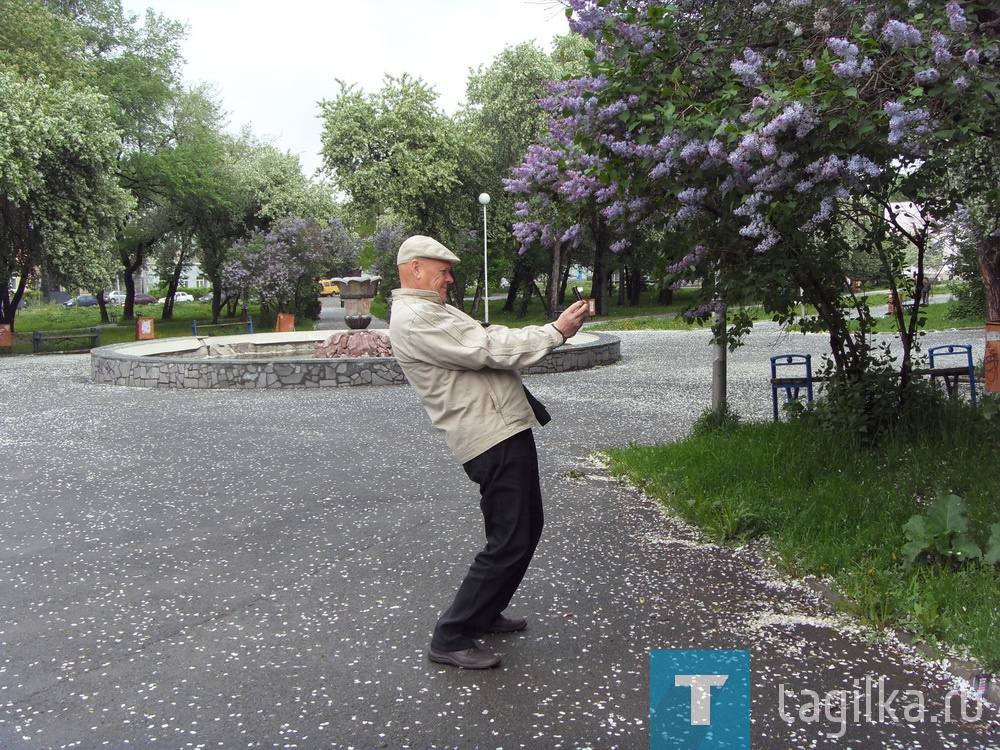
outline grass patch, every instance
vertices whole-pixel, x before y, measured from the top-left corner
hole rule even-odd
[[[613,472],[623,475],[668,506],[676,514],[697,525],[708,538],[721,544],[767,536],[786,574],[829,577],[847,598],[846,609],[874,627],[903,627],[932,645],[942,642],[966,650],[990,671],[1000,670],[1000,570],[974,561],[957,566],[906,565],[902,556],[903,525],[940,491],[956,492],[968,501],[971,535],[984,545],[991,525],[1000,521],[1000,498],[996,490],[1000,467],[1000,420],[987,421],[973,406],[943,405],[940,414],[918,416],[922,423],[899,431],[875,449],[817,429],[804,419],[781,423],[740,424],[711,432],[696,433],[682,442],[650,447],[635,446],[608,451]]]
[[[955,318],[951,316],[949,303],[934,303],[921,308],[921,312],[926,318],[922,330],[934,331],[954,329],[973,328],[982,328],[986,325],[983,316],[976,318]],[[886,332],[891,333],[896,331],[895,318],[887,316],[879,320],[875,330],[879,332]],[[904,313],[904,320],[909,321],[908,313]]]
[[[102,323],[99,307],[78,308],[52,303],[37,303],[17,313],[13,354],[32,354],[32,331],[77,330],[86,332],[92,327],[99,327],[102,345],[136,341],[136,320]],[[156,338],[182,337],[191,335],[193,320],[204,322],[210,321],[212,316],[211,303],[187,302],[175,304],[173,320],[165,321],[161,319],[162,305],[144,305],[135,307],[136,318],[143,317],[153,318]],[[259,308],[252,306],[250,312],[255,324],[255,332],[265,332],[274,328],[261,328],[258,322],[262,319]],[[313,322],[296,319],[296,330],[312,330]],[[122,314],[123,307],[108,306],[109,313]]]

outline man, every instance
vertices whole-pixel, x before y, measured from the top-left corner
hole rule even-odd
[[[436,623],[428,657],[435,662],[470,669],[497,667],[500,657],[481,648],[475,639],[487,632],[518,632],[527,626],[524,618],[508,618],[502,614],[523,578],[541,534],[543,517],[537,458],[532,430],[539,422],[517,370],[533,364],[577,333],[587,316],[586,302],[576,302],[552,324],[514,329],[498,326],[486,327],[445,302],[453,265],[460,261],[448,248],[430,237],[413,236],[402,243],[397,256],[401,288],[393,291],[390,330],[394,355],[433,422],[458,457],[470,479],[479,484],[487,543],[473,562],[450,607]]]

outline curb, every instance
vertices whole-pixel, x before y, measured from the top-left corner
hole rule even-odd
[[[930,662],[940,663],[947,672],[957,678],[966,681],[974,690],[976,678],[985,676],[989,681],[985,693],[980,693],[984,699],[993,704],[1000,706],[1000,686],[995,675],[985,672],[981,666],[973,661],[949,655],[941,663],[941,655],[935,655],[932,648],[926,643],[907,631],[895,629],[890,629],[898,641],[914,649]],[[845,603],[848,599],[832,586],[813,577],[795,579],[811,591],[833,605]]]

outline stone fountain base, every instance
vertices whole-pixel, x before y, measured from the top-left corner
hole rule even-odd
[[[313,355],[333,337],[330,332],[321,330],[284,333],[266,333],[230,336],[173,338],[113,345],[93,349],[91,353],[91,378],[94,383],[140,387],[212,389],[315,388],[370,385],[396,385],[407,381],[394,357],[351,357],[317,358]],[[564,372],[611,364],[620,360],[620,339],[603,333],[581,333],[549,354],[540,364],[522,371],[527,374]]]

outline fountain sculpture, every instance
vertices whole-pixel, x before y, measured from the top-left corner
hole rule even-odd
[[[351,330],[361,330],[367,328],[371,321],[370,308],[372,300],[377,292],[381,277],[360,276],[354,277],[336,278],[332,280],[340,288],[340,298],[345,304],[345,323]]]

